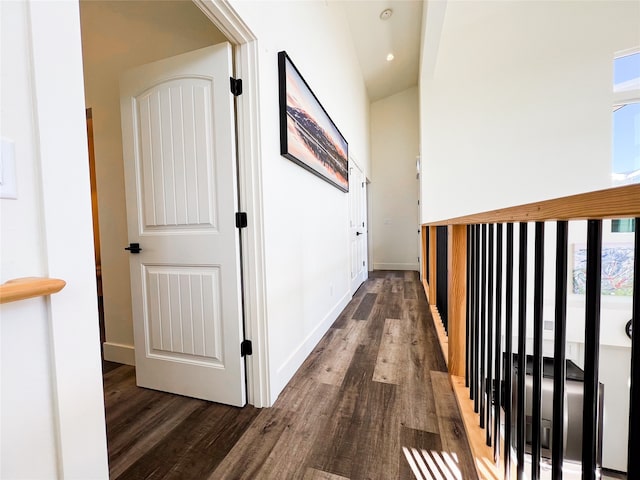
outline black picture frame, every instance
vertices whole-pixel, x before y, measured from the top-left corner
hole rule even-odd
[[[280,143],[280,154],[345,192],[349,191],[348,164],[348,143],[338,129],[289,57],[284,50],[278,53]]]

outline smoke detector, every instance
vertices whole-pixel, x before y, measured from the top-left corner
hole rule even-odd
[[[393,10],[389,8],[387,8],[381,12],[380,17],[381,20],[387,20],[392,16],[393,12]]]

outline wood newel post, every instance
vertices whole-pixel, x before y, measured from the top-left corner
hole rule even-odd
[[[466,225],[450,225],[448,229],[448,292],[449,296],[448,303],[448,367],[450,375],[465,377],[466,353],[465,343],[466,339],[466,274],[467,252],[467,236]]]
[[[431,305],[436,305],[436,283],[437,261],[437,227],[433,226],[429,227],[429,266],[430,264],[428,281],[429,287],[428,298]]]

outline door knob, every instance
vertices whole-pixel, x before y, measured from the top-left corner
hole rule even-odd
[[[360,232],[356,232],[356,236],[362,235],[364,233]]]
[[[130,243],[129,247],[125,247],[125,250],[127,250],[131,252],[133,254],[139,254],[142,249],[139,243]]]

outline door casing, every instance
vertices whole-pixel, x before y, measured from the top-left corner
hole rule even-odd
[[[241,229],[242,266],[245,327],[245,337],[252,341],[253,353],[247,359],[247,402],[259,408],[271,406],[267,335],[266,289],[264,247],[264,224],[262,202],[262,181],[259,128],[258,55],[257,37],[252,33],[226,0],[192,0],[234,46],[234,61],[235,77],[243,79],[243,93],[236,98],[236,113],[239,209],[247,212],[250,228]]]

